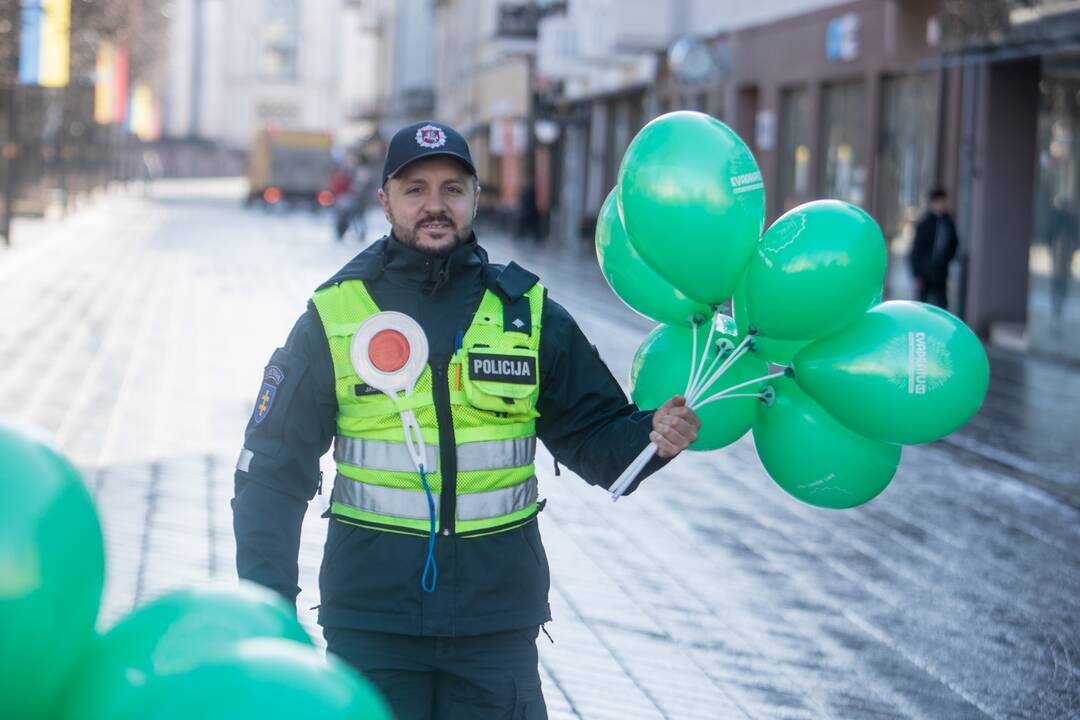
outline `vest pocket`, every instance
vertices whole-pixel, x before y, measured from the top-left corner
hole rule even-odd
[[[521,348],[478,349],[474,348],[459,350],[457,360],[462,365],[461,382],[465,398],[471,406],[487,411],[517,415],[532,415],[538,392],[538,354],[533,350]]]

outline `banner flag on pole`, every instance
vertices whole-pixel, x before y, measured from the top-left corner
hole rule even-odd
[[[128,119],[128,55],[126,46],[121,46],[115,49],[114,57],[112,97],[114,101],[114,105],[112,117],[112,122],[123,123]]]
[[[130,129],[140,140],[149,141],[154,139],[154,132],[155,118],[153,93],[149,86],[142,82],[137,82],[133,87],[131,95]]]
[[[113,93],[115,92],[115,46],[107,42],[102,42],[99,47],[96,64],[95,75],[95,94],[94,113],[95,121],[100,124],[108,124],[115,121],[115,111],[116,105]]]
[[[21,27],[20,32],[21,50],[19,60],[19,80],[21,84],[58,88],[68,85],[70,74],[70,26],[71,0],[21,0]]]

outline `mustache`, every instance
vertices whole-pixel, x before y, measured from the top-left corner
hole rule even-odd
[[[450,217],[444,214],[427,216],[418,221],[414,227],[415,231],[426,225],[432,223],[443,223],[449,225],[451,228],[456,229],[456,225]]]

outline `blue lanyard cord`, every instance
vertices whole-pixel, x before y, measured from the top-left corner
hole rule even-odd
[[[437,580],[437,566],[434,554],[436,531],[436,520],[434,499],[429,487],[423,465],[419,465],[419,470],[421,481],[428,500],[430,525],[428,544],[428,551],[422,578],[422,588],[424,592],[431,593],[435,591]],[[429,572],[431,577],[430,586],[428,580]]]

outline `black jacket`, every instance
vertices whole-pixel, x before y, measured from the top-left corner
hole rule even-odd
[[[949,264],[955,256],[958,248],[958,239],[954,222],[947,212],[940,216],[928,211],[920,219],[916,226],[913,244],[909,260],[913,276],[931,286],[944,286],[947,280]],[[943,234],[941,245],[936,245],[939,223],[943,224]]]
[[[547,562],[535,521],[515,530],[479,538],[437,537],[435,553],[438,567],[437,590],[425,594],[420,587],[428,539],[354,527],[330,519],[320,578],[320,624],[406,634],[451,636],[489,633],[535,625],[549,620]],[[233,505],[239,576],[270,587],[295,603],[300,529],[307,504],[321,487],[319,458],[328,451],[335,434],[337,406],[331,357],[320,319],[311,302],[282,347],[273,353],[267,373],[275,391],[268,409],[254,412],[245,435],[247,462],[236,472]],[[613,376],[568,313],[547,297],[542,311],[537,434],[558,461],[593,484],[608,487],[647,443],[653,415],[630,404]],[[431,367],[445,366],[453,352],[456,333],[467,328],[486,288],[500,294],[505,303],[521,297],[537,278],[513,264],[510,270],[490,263],[475,238],[445,259],[421,255],[391,237],[382,239],[352,260],[326,284],[362,278],[380,309],[404,312],[418,321],[429,338]],[[654,459],[642,477],[664,464]]]

